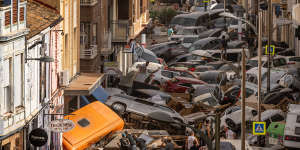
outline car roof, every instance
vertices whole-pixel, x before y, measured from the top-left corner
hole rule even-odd
[[[205,83],[204,81],[198,79],[185,77],[177,76],[173,77],[179,80],[188,81],[196,82],[200,82]]]
[[[187,29],[198,29],[207,28],[204,26],[181,26],[177,28],[180,29],[184,29],[182,30]]]
[[[212,34],[221,30],[224,30],[220,28],[213,28],[215,29],[210,29],[200,33],[199,36],[208,36]]]
[[[272,58],[274,59],[281,58],[286,58],[286,56],[276,55]],[[267,55],[262,55],[262,61],[267,61],[268,57]],[[257,56],[250,59],[251,60],[258,60],[259,58],[259,56]]]
[[[267,110],[261,113],[263,114],[261,114],[262,120],[266,120],[268,117],[273,116],[276,114],[280,114],[283,115],[283,111],[279,109],[271,109]]]
[[[203,43],[201,44],[206,43],[213,40],[218,39],[218,37],[206,37],[208,38],[204,38],[196,41],[192,44],[200,44]]]
[[[204,15],[208,14],[208,12],[191,12],[193,13],[185,14],[176,15],[174,18],[187,18],[196,19],[201,16]]]

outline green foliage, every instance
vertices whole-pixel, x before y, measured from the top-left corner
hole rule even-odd
[[[177,13],[174,9],[170,8],[165,8],[159,11],[157,10],[150,11],[150,17],[153,19],[159,19],[159,22],[162,24],[169,24],[172,18],[177,15]]]

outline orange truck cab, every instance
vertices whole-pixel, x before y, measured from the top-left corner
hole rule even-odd
[[[124,126],[124,121],[113,111],[107,106],[99,101],[95,101],[83,107],[72,113],[72,115],[65,116],[65,120],[66,119],[72,120],[75,125],[73,129],[67,132],[63,133],[63,146],[64,150],[81,150],[85,149],[102,140],[108,135],[117,131],[121,131]]]

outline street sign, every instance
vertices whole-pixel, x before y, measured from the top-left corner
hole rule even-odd
[[[270,54],[273,55],[275,54],[275,46],[274,45],[270,45]],[[265,48],[265,55],[269,55],[268,50],[268,45],[266,45]]]
[[[52,132],[56,132],[60,133],[69,131],[73,129],[75,125],[74,125],[73,121],[66,119],[57,119],[59,120],[54,120],[50,122],[48,126],[49,128]]]
[[[209,3],[211,1],[209,0],[203,0],[203,3]]]
[[[46,131],[45,130],[40,128],[35,128],[37,129],[33,129],[30,133],[29,136],[29,140],[32,145],[38,147],[40,147],[46,144],[48,140],[48,136]]]
[[[266,122],[253,122],[253,135],[265,135],[266,133]]]

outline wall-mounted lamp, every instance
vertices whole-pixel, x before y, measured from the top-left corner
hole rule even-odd
[[[26,61],[31,60],[37,60],[43,62],[54,62],[54,59],[52,57],[46,56],[42,56],[44,57],[36,58],[25,58]]]

